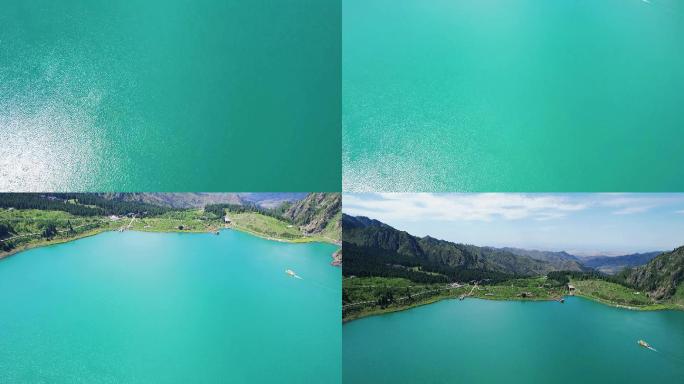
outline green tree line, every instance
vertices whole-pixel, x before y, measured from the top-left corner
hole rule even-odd
[[[286,205],[284,204],[274,209],[261,207],[252,203],[247,203],[245,204],[209,204],[204,207],[205,212],[211,213],[219,217],[223,217],[226,211],[234,213],[258,213],[263,215],[272,217],[289,222],[291,221],[282,216]]]
[[[570,279],[579,280],[591,280],[598,279],[630,287],[630,286],[625,280],[623,274],[615,275],[609,275],[596,270],[590,271],[552,271],[547,274],[548,279],[554,280],[562,284],[569,284]]]
[[[86,193],[64,194],[12,193],[4,193],[0,195],[0,208],[30,209],[62,211],[78,216],[125,215],[131,213],[141,216],[153,216],[160,215],[173,209],[164,207],[146,203],[133,201],[126,201],[114,199],[107,199],[95,194]]]

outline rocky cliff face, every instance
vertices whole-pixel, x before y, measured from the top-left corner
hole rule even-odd
[[[340,193],[311,193],[301,200],[294,203],[283,215],[286,218],[299,226],[303,233],[308,234],[316,234],[325,231],[330,231],[341,230],[341,226],[339,218],[341,210],[342,200]]]
[[[678,286],[684,279],[684,245],[670,252],[663,253],[653,259],[645,265],[632,269],[625,270],[622,274],[626,282],[637,288],[648,292],[650,296],[658,300],[670,298],[675,293]]]

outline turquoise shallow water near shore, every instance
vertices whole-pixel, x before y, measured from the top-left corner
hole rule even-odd
[[[339,190],[341,169],[340,144],[340,0],[285,0],[276,2],[263,0],[145,0],[118,1],[46,0],[22,1],[0,0],[0,175],[0,191],[246,191]]]
[[[398,383],[455,383],[459,382],[498,383],[529,383],[536,382],[571,383],[637,383],[650,382],[675,383],[684,380],[684,312],[672,311],[642,312],[615,308],[577,297],[569,297],[564,304],[553,302],[526,302],[467,299],[463,301],[447,300],[397,313],[366,318],[343,325],[343,381],[350,384],[387,382]],[[637,345],[638,339],[644,339],[659,351],[655,353]]]
[[[671,191],[684,189],[684,151],[680,150],[684,137],[683,93],[684,85],[684,3],[676,0],[569,0],[551,1],[529,0],[347,0],[343,4],[343,187],[345,191]]]
[[[171,383],[340,382],[341,373],[340,296],[340,269],[330,266],[331,254],[337,247],[327,244],[290,244],[266,240],[235,231],[222,231],[219,237],[212,234],[106,233],[68,243],[26,251],[0,261],[0,383]],[[295,279],[284,274],[287,267],[296,271],[303,279]]]

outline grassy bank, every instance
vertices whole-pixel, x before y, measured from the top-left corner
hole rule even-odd
[[[677,309],[682,310],[684,307],[679,301],[678,295],[669,300],[663,301],[656,301],[648,297],[645,293],[614,283],[597,279],[590,279],[588,280],[571,280],[571,284],[575,286],[575,295],[596,301],[606,305],[633,310],[654,310]],[[677,290],[679,297],[684,296],[681,288]]]
[[[28,249],[70,241],[76,239],[94,235],[113,228],[111,221],[103,217],[77,216],[61,211],[48,211],[31,209],[27,210],[0,209],[0,224],[11,227],[12,232],[6,236],[0,244],[0,259]]]
[[[336,239],[325,236],[325,232],[319,235],[309,236],[305,235],[295,226],[283,220],[253,212],[232,213],[227,212],[231,222],[227,227],[246,232],[270,240],[298,243],[316,242],[339,243]]]
[[[509,300],[542,301],[558,300],[570,294],[566,286],[540,276],[528,278],[513,279],[494,285],[484,285],[466,284],[459,287],[442,284],[418,284],[402,278],[364,277],[344,277],[343,282],[343,322],[350,321],[368,316],[400,311],[446,299],[469,297],[491,300]],[[655,302],[642,293],[620,285],[602,280],[593,279],[591,280],[574,280],[570,283],[576,287],[574,294],[611,306],[637,310],[645,310],[684,309],[684,289],[678,289],[675,297],[665,302]]]

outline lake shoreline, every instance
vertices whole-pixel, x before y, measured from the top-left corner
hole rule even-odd
[[[387,309],[387,308],[362,314],[359,316],[353,316],[343,319],[343,324],[368,317],[385,315],[393,313],[400,312],[448,300],[453,300],[458,299],[458,296],[447,296],[443,297],[437,297],[409,306]],[[479,299],[491,301],[498,301],[502,302],[513,301],[526,302],[557,301],[554,299],[547,299],[543,298],[531,299],[503,299],[479,297],[468,297],[464,299]]]
[[[333,240],[322,237],[309,237],[311,238],[304,237],[296,239],[277,238],[263,234],[235,225],[230,225],[221,229],[233,229],[242,232],[247,233],[260,238],[268,240],[286,243],[322,243],[340,245],[339,243]]]
[[[680,311],[684,310],[684,308],[678,306],[674,304],[656,304],[645,306],[631,306],[620,304],[615,303],[598,298],[586,295],[581,294],[577,294],[573,296],[579,297],[599,303],[611,307],[629,310],[636,311],[651,311],[672,310],[676,310]]]
[[[86,232],[81,233],[73,237],[61,239],[54,240],[50,241],[50,240],[31,243],[15,248],[7,252],[0,253],[0,261],[22,252],[27,251],[33,249],[66,243],[77,240],[97,235],[106,232],[113,230],[109,228],[98,228],[93,230]]]
[[[628,310],[645,312],[673,310],[674,311],[684,311],[684,308],[671,304],[655,304],[651,306],[638,307],[634,306],[628,306],[621,304],[613,303],[596,298],[584,295],[577,294],[575,295],[566,295],[562,296],[563,299],[570,297],[578,297],[598,303],[610,307]],[[360,314],[359,316],[352,316],[342,319],[343,324],[369,317],[380,316],[404,311],[436,303],[441,301],[458,299],[458,296],[448,296],[444,297],[439,297],[409,306],[387,309],[387,308]],[[477,299],[490,301],[509,302],[546,302],[557,301],[557,299],[549,298],[508,298],[504,299],[500,298],[482,297],[467,297],[464,299]]]
[[[328,243],[338,245],[335,241],[325,241],[321,239],[301,240],[280,239],[260,234],[259,233],[235,226],[226,227],[208,230],[194,230],[166,229],[162,230],[154,229],[149,230],[141,229],[128,229],[125,231],[130,231],[150,233],[206,233],[210,234],[223,229],[230,229],[245,233],[266,240],[279,242],[296,244],[321,243]],[[97,228],[86,232],[80,233],[72,237],[53,240],[44,240],[37,242],[31,243],[18,247],[7,252],[0,253],[0,261],[15,255],[19,253],[33,249],[66,243],[93,236],[106,232],[118,231],[118,229],[107,227],[105,228]]]

